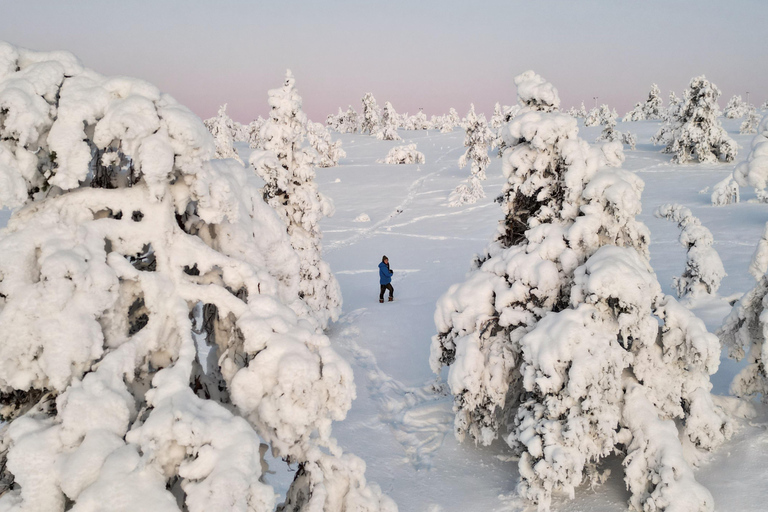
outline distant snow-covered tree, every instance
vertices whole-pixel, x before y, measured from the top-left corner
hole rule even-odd
[[[749,105],[743,101],[741,95],[734,95],[728,102],[723,112],[724,116],[729,119],[733,119],[745,117],[747,114],[749,109]]]
[[[407,144],[409,145],[396,146],[391,149],[383,160],[378,160],[379,163],[390,164],[404,164],[425,163],[425,155],[417,150],[417,144]]]
[[[636,103],[634,108],[630,111],[622,118],[622,122],[631,122],[645,120],[645,114],[644,110],[645,104],[641,102]]]
[[[429,124],[425,113],[420,109],[418,113],[413,116],[409,119],[409,124],[410,130],[429,130]]]
[[[598,113],[599,124],[603,126],[603,130],[597,140],[598,141],[605,141],[612,142],[618,140],[620,140],[621,136],[620,132],[617,132],[615,128],[618,115],[614,109],[609,108],[607,104],[602,104]]]
[[[340,126],[343,122],[344,116],[345,115],[340,106],[337,114],[329,114],[326,118],[326,125],[332,130],[339,132],[341,133]]]
[[[449,110],[448,117],[447,115],[448,120],[452,126],[451,131],[456,127],[460,125],[461,119],[459,115],[456,110],[452,107]]]
[[[663,102],[661,96],[661,92],[657,84],[653,83],[648,97],[643,106],[644,119],[654,120],[658,120],[662,119],[664,115]]]
[[[319,159],[317,166],[325,168],[337,166],[339,159],[346,157],[346,153],[342,148],[342,144],[341,140],[333,141],[330,133],[322,123],[315,123],[307,119],[306,130],[306,134],[309,145],[318,153]]]
[[[247,141],[250,148],[255,149],[262,149],[263,143],[260,137],[261,130],[266,120],[259,116],[256,120],[252,121],[247,127]]]
[[[352,106],[350,105],[340,121],[338,129],[340,133],[356,133],[360,128],[360,121],[359,116]]]
[[[681,245],[687,249],[687,260],[685,270],[681,276],[673,278],[673,285],[678,297],[683,299],[694,300],[702,295],[715,295],[720,285],[722,278],[726,276],[723,264],[716,250],[712,247],[714,239],[710,231],[702,225],[699,219],[693,215],[690,209],[678,204],[666,204],[657,208],[655,215],[677,223],[681,231],[679,239]]]
[[[263,445],[310,477],[295,480],[287,494],[303,496],[303,510],[395,510],[394,504],[374,485],[365,483],[362,460],[341,452],[331,436],[331,422],[343,419],[355,394],[351,367],[331,348],[329,340],[296,314],[299,260],[277,215],[261,201],[256,179],[236,160],[215,160],[215,141],[195,114],[149,83],[126,77],[106,77],[87,69],[69,52],[35,53],[0,42],[0,207],[17,208],[0,236],[0,414],[2,421],[0,509],[57,512],[68,510],[155,510],[164,512],[222,510],[274,511],[276,494],[262,479]],[[196,348],[195,333],[209,346],[207,361]]]
[[[376,134],[378,139],[383,140],[402,140],[397,131],[398,121],[398,117],[394,108],[390,102],[386,102],[382,112],[381,125],[379,132]]]
[[[271,108],[269,118],[263,127],[261,137],[267,154],[256,152],[252,154],[250,161],[256,172],[266,183],[263,190],[264,199],[285,223],[290,240],[300,259],[300,284],[299,295],[308,306],[321,328],[325,329],[330,321],[336,321],[341,310],[341,295],[339,286],[328,265],[322,258],[321,241],[322,235],[318,224],[321,218],[332,215],[334,211],[333,203],[318,191],[314,178],[314,168],[321,161],[316,150],[302,145],[305,134],[307,120],[302,108],[301,98],[294,86],[296,81],[289,69],[282,88],[270,90],[268,101]]]
[[[234,148],[233,141],[233,129],[232,131],[233,122],[226,113],[226,103],[220,107],[216,117],[205,120],[204,123],[214,138],[216,149],[216,158],[233,158],[242,163],[242,161]]]
[[[748,105],[748,109],[745,120],[743,122],[740,127],[740,134],[752,134],[757,133],[757,127],[760,120],[756,109],[754,105]]]
[[[361,133],[367,133],[372,135],[376,135],[379,132],[381,123],[381,111],[372,93],[366,93],[362,99],[362,118],[360,128]]]
[[[636,141],[637,143],[636,137],[633,133],[629,132],[619,132],[620,138],[623,145],[629,146],[629,149],[634,151],[636,148]]]
[[[598,107],[590,109],[584,119],[584,123],[585,127],[591,127],[599,125],[601,120],[600,113],[601,109]]]
[[[471,168],[471,173],[467,183],[460,184],[451,194],[449,198],[449,206],[455,206],[474,203],[479,199],[485,197],[485,193],[480,182],[486,179],[485,170],[490,162],[488,152],[495,140],[495,133],[489,129],[484,114],[477,115],[472,104],[466,117],[467,122],[464,145],[468,150],[459,158],[459,167],[464,168],[469,161]]]
[[[518,493],[548,511],[552,492],[572,494],[593,466],[612,453],[625,451],[625,481],[631,493],[630,506],[637,511],[684,507],[693,510],[714,510],[711,494],[696,482],[684,457],[680,436],[699,448],[712,449],[732,432],[726,415],[711,399],[709,377],[719,363],[719,342],[692,313],[662,292],[648,261],[649,230],[637,220],[643,183],[635,174],[606,167],[619,165],[624,157],[619,143],[591,147],[579,137],[575,118],[539,108],[534,94],[526,94],[525,110],[508,125],[509,147],[504,153],[503,168],[507,183],[499,200],[505,213],[495,238],[475,261],[465,282],[452,286],[438,303],[435,319],[438,333],[432,340],[430,363],[435,372],[448,365],[448,384],[454,396],[455,428],[459,440],[468,435],[480,444],[489,445],[500,433],[520,457]],[[682,421],[679,434],[675,421]]]
[[[673,106],[670,101],[669,117],[653,139],[654,144],[666,144],[664,152],[674,154],[673,161],[677,163],[683,163],[693,160],[701,162],[731,161],[736,157],[737,146],[722,127],[718,119],[719,112],[717,102],[720,92],[717,86],[708,81],[703,75],[692,79],[681,103]]]
[[[497,102],[494,107],[494,111],[490,123],[490,128],[494,130],[498,130],[502,125],[505,122],[504,115],[501,105]]]

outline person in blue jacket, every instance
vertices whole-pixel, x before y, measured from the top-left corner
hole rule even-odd
[[[383,255],[382,261],[379,265],[380,285],[380,293],[379,302],[383,304],[385,290],[389,290],[389,301],[393,301],[393,295],[394,291],[391,280],[393,273],[389,266],[389,261],[386,255]]]

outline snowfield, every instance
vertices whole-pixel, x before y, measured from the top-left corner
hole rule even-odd
[[[435,333],[435,304],[451,285],[465,280],[472,258],[490,242],[503,210],[493,201],[502,189],[501,161],[493,151],[483,187],[487,196],[472,204],[449,208],[449,195],[469,174],[457,164],[464,151],[464,130],[397,131],[403,140],[379,140],[373,135],[332,133],[342,140],[346,155],[336,167],[316,169],[318,189],[335,203],[335,216],[322,220],[323,254],[341,287],[343,308],[340,318],[329,326],[330,343],[353,367],[358,396],[344,421],[335,423],[333,433],[343,449],[362,458],[367,464],[366,479],[379,484],[403,512],[518,511],[535,509],[516,497],[517,462],[504,442],[499,440],[489,447],[476,447],[469,440],[461,444],[453,437],[453,400],[445,381],[447,369],[437,379],[429,367],[430,339]],[[768,205],[757,202],[755,192],[741,188],[741,203],[718,207],[711,206],[712,187],[733,172],[735,164],[746,156],[753,135],[738,135],[741,119],[721,119],[725,130],[741,147],[734,164],[672,164],[671,158],[649,142],[660,126],[660,121],[621,122],[616,129],[637,135],[637,151],[625,149],[626,159],[621,168],[636,173],[645,183],[641,220],[651,229],[651,263],[665,293],[674,293],[672,279],[684,271],[687,251],[680,244],[677,224],[652,215],[660,204],[677,203],[687,206],[711,232],[726,273],[716,298],[689,304],[713,333],[731,309],[728,302],[754,286],[747,268],[768,219]],[[738,432],[699,464],[695,478],[714,495],[717,511],[747,512],[764,510],[768,487],[768,407],[755,403],[756,416],[750,420],[737,420]],[[629,496],[622,478],[621,458],[609,458],[607,466],[613,470],[605,483],[592,489],[586,482],[577,491],[574,501],[557,495],[552,508],[558,511],[624,511]],[[386,254],[394,271],[395,302],[379,304],[377,265]],[[414,144],[427,163],[396,165],[378,163],[394,146]],[[722,353],[720,369],[712,378],[715,394],[727,395],[729,383],[742,366]],[[295,474],[275,460],[264,480],[284,496]],[[599,137],[602,127],[585,128],[579,120],[579,135],[590,143]],[[251,151],[245,143],[235,144],[241,159],[247,163]],[[0,225],[5,227],[11,212],[1,210]]]
[[[353,366],[358,395],[345,421],[335,424],[334,433],[342,446],[367,462],[366,478],[379,484],[404,512],[495,511],[526,510],[526,504],[516,497],[517,461],[510,457],[507,445],[499,440],[487,448],[475,447],[470,440],[460,445],[453,436],[452,398],[444,381],[447,370],[436,380],[429,367],[430,338],[435,334],[434,316],[436,300],[453,284],[464,280],[474,254],[486,247],[503,212],[494,200],[502,188],[501,161],[492,153],[484,188],[487,196],[470,205],[450,209],[448,195],[468,174],[457,165],[463,151],[464,131],[457,129],[450,133],[399,130],[402,141],[378,140],[371,135],[339,134],[347,155],[336,167],[317,170],[318,188],[335,202],[336,216],[322,220],[324,256],[341,285],[344,311],[329,333],[333,345]],[[711,206],[712,187],[732,172],[735,164],[676,164],[649,141],[658,129],[660,121],[619,122],[617,129],[637,135],[637,151],[627,150],[623,169],[635,172],[645,183],[641,220],[651,229],[651,262],[665,293],[674,294],[671,279],[684,271],[686,256],[676,224],[653,216],[655,208],[668,202],[686,205],[711,233],[727,274],[716,298],[691,304],[713,333],[731,309],[727,301],[752,288],[754,281],[747,268],[765,227],[767,206],[756,201],[754,191],[741,188],[741,203],[720,207]],[[749,421],[737,420],[738,432],[698,465],[695,478],[713,494],[718,511],[762,511],[768,490],[768,408],[756,403],[757,416]],[[553,501],[553,511],[625,511],[629,493],[625,490],[620,459],[614,457],[608,464],[613,470],[606,483],[594,489],[583,483],[572,502],[562,495]],[[427,163],[395,166],[377,163],[393,146],[415,143]],[[395,303],[378,304],[377,266],[386,253],[394,271]],[[730,381],[742,366],[722,353],[720,369],[712,378],[715,394],[727,395]],[[721,119],[727,132],[741,147],[737,162],[746,156],[753,135],[738,135],[741,119]],[[282,493],[294,475],[279,472],[266,479]],[[590,143],[600,136],[601,126],[585,128],[580,120],[579,135]],[[250,149],[240,143],[240,156],[246,161]],[[358,221],[364,213],[371,222]]]

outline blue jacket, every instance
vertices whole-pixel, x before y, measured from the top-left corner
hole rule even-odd
[[[380,284],[383,285],[389,284],[391,281],[391,277],[393,273],[383,261],[379,265]]]

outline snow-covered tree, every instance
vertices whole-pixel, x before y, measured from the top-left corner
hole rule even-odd
[[[359,116],[350,104],[347,111],[342,115],[338,125],[338,131],[341,133],[356,133],[360,128],[360,121]]]
[[[601,110],[598,106],[589,110],[586,115],[584,119],[584,123],[585,127],[589,127],[598,126],[600,123],[601,118],[600,113]]]
[[[215,142],[197,116],[149,83],[126,77],[106,77],[85,68],[68,52],[35,53],[0,42],[0,207],[17,208],[0,236],[0,364],[1,469],[0,509],[50,512],[140,510],[171,512],[221,510],[272,511],[276,492],[261,480],[264,448],[297,465],[310,478],[296,479],[287,494],[303,497],[303,510],[395,510],[395,506],[373,484],[366,484],[361,460],[340,450],[331,436],[330,423],[344,418],[354,396],[351,367],[331,348],[329,340],[296,314],[299,260],[277,215],[261,201],[256,179],[236,160],[215,160]],[[209,354],[196,348],[197,336]]]
[[[429,124],[425,113],[420,109],[418,113],[408,119],[408,130],[429,130]]]
[[[645,104],[642,102],[637,102],[632,110],[630,111],[622,118],[622,122],[631,122],[645,120],[645,114],[644,110]]]
[[[581,104],[578,110],[576,118],[586,119],[588,113],[586,108],[584,102],[581,102]]]
[[[216,150],[216,158],[233,158],[242,163],[242,161],[234,148],[233,141],[233,122],[226,113],[226,103],[220,107],[216,117],[205,120],[204,123],[214,138]]]
[[[693,300],[703,295],[715,295],[720,285],[722,278],[726,276],[723,264],[716,250],[712,247],[714,240],[710,231],[702,225],[699,219],[693,215],[690,209],[678,204],[666,204],[657,208],[655,215],[677,223],[681,231],[679,239],[681,245],[687,249],[687,257],[686,268],[681,276],[673,278],[673,285],[678,297],[682,299]]]
[[[749,106],[746,102],[743,101],[741,95],[734,95],[728,102],[723,112],[724,116],[729,119],[733,119],[745,117],[747,115]]]
[[[263,142],[260,137],[261,130],[266,121],[260,116],[256,119],[248,124],[246,131],[247,141],[250,148],[255,149],[263,149]]]
[[[312,148],[317,152],[319,159],[316,166],[325,168],[337,166],[339,159],[346,157],[346,153],[342,148],[342,140],[333,141],[330,133],[322,123],[315,123],[307,119],[306,130],[307,141]]]
[[[598,115],[599,123],[604,128],[597,140],[598,141],[605,141],[612,142],[621,139],[621,133],[615,129],[618,115],[614,109],[609,108],[607,104],[602,104],[599,109]]]
[[[314,168],[321,161],[315,149],[301,145],[305,135],[307,119],[301,108],[301,98],[295,88],[295,80],[289,69],[283,87],[268,91],[268,101],[271,108],[269,118],[263,127],[261,136],[267,154],[253,152],[250,162],[256,172],[265,182],[263,193],[264,199],[284,221],[293,247],[300,256],[300,297],[308,305],[321,328],[325,329],[330,321],[336,321],[341,310],[341,299],[340,288],[327,263],[322,259],[321,240],[322,235],[318,224],[322,217],[333,215],[334,209],[332,202],[318,191],[314,178]]]
[[[501,127],[505,120],[503,111],[501,105],[497,102],[494,107],[493,116],[492,114],[491,120],[489,125],[492,130],[497,130]]]
[[[723,206],[734,203],[738,203],[740,199],[740,192],[738,183],[734,179],[733,175],[729,175],[714,186],[711,195],[711,204],[714,206]]]
[[[752,134],[757,133],[757,127],[760,120],[756,109],[754,105],[748,105],[748,109],[745,120],[743,122],[740,127],[740,134]]]
[[[655,120],[662,119],[664,115],[663,102],[661,96],[661,92],[657,84],[653,83],[647,99],[643,106],[644,119]]]
[[[459,167],[464,168],[469,161],[471,168],[471,173],[467,183],[460,184],[451,194],[449,198],[449,206],[457,206],[474,203],[479,199],[485,197],[485,193],[480,182],[486,179],[485,170],[490,162],[488,152],[494,142],[496,136],[489,128],[484,115],[475,113],[474,106],[472,103],[470,109],[466,117],[467,121],[464,145],[467,149],[459,160]]]
[[[595,465],[611,453],[625,451],[625,481],[631,493],[630,506],[636,510],[660,510],[686,506],[688,510],[713,510],[712,496],[696,482],[685,458],[675,421],[680,421],[683,437],[699,448],[712,449],[732,432],[724,413],[711,401],[709,377],[719,364],[719,343],[699,319],[669,296],[664,296],[648,261],[649,230],[634,217],[640,212],[643,183],[634,173],[609,168],[624,160],[620,143],[592,147],[579,137],[576,120],[562,113],[542,111],[530,94],[525,111],[507,126],[510,144],[503,157],[503,171],[508,180],[499,199],[505,215],[492,242],[475,261],[466,282],[455,285],[439,300],[435,317],[438,333],[432,340],[430,364],[435,372],[448,365],[448,384],[454,396],[456,435],[487,445],[500,434],[520,456],[518,493],[547,511],[553,491],[572,495],[587,473],[596,473]]]
[[[416,144],[409,144],[407,145],[396,146],[390,149],[385,158],[377,161],[378,163],[391,164],[415,164],[425,163],[425,158],[424,154],[418,151]]]
[[[340,106],[337,114],[329,114],[326,118],[326,125],[332,130],[339,132],[341,132],[340,127],[343,121],[345,115]]]
[[[636,141],[637,143],[636,137],[633,133],[629,132],[619,132],[620,138],[623,145],[629,146],[629,149],[634,151],[636,148]]]
[[[748,357],[747,364],[734,379],[731,384],[731,392],[739,396],[750,397],[760,396],[764,402],[768,402],[768,315],[766,311],[768,306],[768,224],[753,256],[749,271],[758,283],[735,304],[718,333],[724,345],[728,347],[730,356],[739,360]],[[760,123],[757,134],[752,141],[751,150],[746,160],[738,164],[734,172],[734,177],[740,186],[751,186],[763,192],[768,184],[768,162],[765,157],[768,152],[768,115]]]
[[[379,132],[381,123],[381,111],[372,93],[367,92],[362,99],[362,117],[360,129],[361,133],[367,133],[372,135],[376,135]]]
[[[681,103],[673,106],[671,100],[669,117],[653,139],[654,144],[666,144],[664,152],[674,154],[673,161],[677,163],[684,163],[694,159],[700,162],[732,161],[736,157],[737,146],[722,127],[718,118],[719,113],[717,102],[720,92],[717,86],[708,81],[703,75],[692,79]]]
[[[390,102],[386,102],[382,112],[381,125],[379,132],[376,134],[378,139],[383,140],[402,140],[397,131],[398,121],[398,117],[394,108]]]

